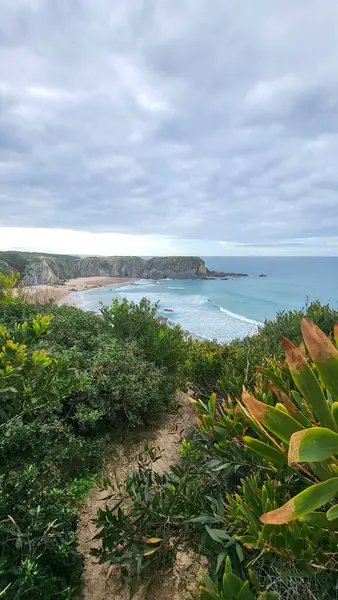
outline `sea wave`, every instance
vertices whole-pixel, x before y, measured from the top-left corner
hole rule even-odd
[[[167,290],[168,289],[175,290],[185,290],[185,288],[184,287],[174,286],[168,286]]]
[[[97,306],[93,307],[92,303],[89,296],[82,292],[71,292],[68,296],[64,298],[62,304],[69,304],[85,311],[93,311],[99,314],[99,310]]]
[[[219,310],[224,313],[240,321],[252,324],[256,326],[260,327],[264,326],[264,323],[254,320],[230,311],[229,310],[219,306]]]

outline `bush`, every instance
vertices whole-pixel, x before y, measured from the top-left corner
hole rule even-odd
[[[9,271],[5,273],[0,272],[0,303],[3,303],[20,301],[21,297],[21,289],[14,289],[19,280],[19,274],[12,271]]]
[[[327,455],[324,459],[325,464],[288,465],[288,443],[282,430],[285,419],[291,418],[301,428],[302,419],[309,419],[307,412],[300,414],[303,406],[311,409],[312,403],[302,388],[295,389],[292,368],[282,363],[283,347],[280,341],[280,331],[284,329],[297,344],[301,343],[300,312],[280,313],[275,323],[268,322],[259,335],[226,345],[188,340],[185,374],[190,384],[194,385],[198,399],[192,402],[200,412],[199,431],[183,443],[181,464],[162,474],[141,465],[137,471],[129,475],[120,489],[114,492],[115,506],[100,513],[97,523],[101,530],[97,537],[102,540],[102,546],[94,552],[101,560],[121,564],[123,576],[131,578],[133,590],[141,577],[148,581],[152,575],[172,561],[176,544],[184,543],[208,557],[210,577],[201,591],[204,598],[236,597],[235,590],[223,588],[220,579],[221,567],[230,557],[234,574],[241,579],[250,579],[249,566],[256,570],[261,588],[285,593],[285,581],[292,581],[298,597],[305,600],[318,589],[318,571],[326,569],[324,598],[333,598],[335,593],[336,549],[336,524],[327,518],[324,511],[314,512],[312,503],[302,502],[299,494],[311,489],[311,485],[320,474],[337,478],[335,459]],[[292,498],[299,513],[298,519],[273,525],[271,520],[262,522],[262,515],[274,515],[274,511]],[[243,383],[253,389],[263,408],[256,412],[244,401],[221,398],[231,390],[240,398]],[[313,303],[306,311],[329,330],[338,315],[329,308]],[[336,420],[338,410],[333,402],[335,397],[320,365],[316,364],[312,369],[314,375],[320,373],[325,402]],[[317,508],[327,501],[328,516],[336,510],[332,505],[335,487],[327,481],[327,494],[316,498]],[[252,597],[253,587],[234,578],[229,577],[243,597]],[[205,397],[213,386],[218,390],[221,400],[213,394],[207,403]],[[306,427],[316,424],[318,430],[318,414]],[[336,444],[337,434],[332,430],[332,444]],[[275,420],[268,419],[272,409]],[[295,583],[297,576],[303,585]]]
[[[53,489],[45,489],[41,485],[39,468],[31,464],[22,472],[2,475],[0,484],[1,492],[0,509],[2,517],[0,524],[1,548],[1,587],[6,589],[6,598],[13,599],[24,598],[45,600],[52,597],[71,598],[75,589],[79,586],[82,572],[82,560],[76,549],[75,542],[76,515],[62,491],[60,494],[53,493]]]
[[[139,304],[129,302],[125,299],[121,302],[114,300],[111,307],[102,307],[102,312],[105,322],[118,340],[134,340],[142,351],[145,358],[153,362],[156,366],[164,368],[168,377],[172,378],[177,385],[182,382],[182,371],[186,356],[186,345],[184,339],[184,333],[180,327],[165,324],[155,317],[157,306],[152,304],[144,297]]]
[[[338,350],[312,321],[302,319],[301,329],[310,357],[306,355],[305,344],[299,349],[283,337],[287,363],[269,359],[264,368],[260,368],[255,387],[255,397],[244,391],[236,409],[227,401],[217,405],[215,396],[211,397],[208,405],[200,401],[193,401],[201,416],[199,427],[202,432],[217,440],[216,448],[226,455],[236,452],[239,444],[243,444],[247,454],[257,455],[263,463],[258,464],[254,474],[242,480],[234,495],[228,493],[225,513],[227,521],[226,533],[232,525],[239,534],[237,538],[253,554],[252,563],[256,562],[257,556],[266,559],[274,555],[291,563],[302,575],[314,577],[318,568],[324,568],[328,573],[337,571],[336,555],[338,518],[337,505],[332,505],[337,494],[338,484],[336,460],[334,455],[338,452],[338,403],[336,403]],[[274,479],[264,473],[260,465],[273,475]]]
[[[163,413],[167,411],[176,388],[172,383],[171,379],[166,377],[165,370],[144,359],[135,343],[123,343],[113,340],[108,344],[103,345],[86,363],[90,384],[86,389],[72,396],[66,408],[69,417],[78,424],[81,430],[97,428],[111,430],[118,425],[126,424],[134,425],[156,421]],[[79,364],[79,359],[74,355],[74,363]]]
[[[201,399],[207,399],[214,392],[224,395],[240,396],[243,384],[247,387],[253,387],[257,372],[256,367],[265,363],[267,358],[283,358],[283,349],[280,339],[282,334],[298,346],[301,341],[300,323],[303,316],[310,318],[316,324],[327,334],[331,332],[335,323],[338,319],[338,311],[331,309],[329,305],[322,306],[319,302],[313,302],[302,311],[278,312],[275,320],[266,322],[257,335],[248,337],[243,340],[235,340],[228,344],[219,344],[215,342],[207,342],[191,341],[189,345],[185,371],[186,377]]]
[[[104,562],[108,561],[122,566],[122,575],[130,581],[132,595],[141,582],[151,583],[152,576],[160,569],[170,566],[174,561],[177,545],[184,539],[189,548],[199,549],[204,554],[210,554],[210,549],[215,543],[206,531],[205,524],[215,522],[208,494],[214,485],[218,487],[217,474],[210,469],[210,464],[200,465],[196,455],[187,445],[181,464],[173,467],[164,474],[158,473],[152,466],[159,456],[157,449],[151,447],[138,457],[139,469],[128,475],[124,481],[113,484],[106,482],[107,488],[112,488],[110,507],[99,511],[96,521],[99,531],[96,538],[101,540],[101,547],[92,550],[92,554]],[[232,537],[230,552],[235,551],[236,540]],[[223,502],[221,496],[217,505],[222,506]]]
[[[82,479],[87,480],[102,464],[102,444],[76,436],[72,428],[62,417],[64,403],[70,395],[83,389],[88,383],[88,377],[79,374],[62,358],[53,358],[39,347],[50,326],[51,317],[37,315],[30,323],[24,322],[11,328],[0,325],[0,389],[1,393],[0,416],[0,560],[1,591],[6,590],[6,598],[44,599],[50,597],[70,598],[79,585],[82,568],[82,561],[75,544],[76,513],[73,502],[78,499]],[[73,481],[75,477],[77,487],[73,489]]]

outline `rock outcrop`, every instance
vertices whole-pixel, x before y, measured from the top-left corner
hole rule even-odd
[[[21,272],[22,281],[28,285],[47,284],[51,285],[61,283],[71,278],[82,277],[100,276],[154,279],[197,279],[220,278],[225,277],[228,273],[209,271],[206,266],[204,260],[198,257],[155,257],[148,259],[134,256],[118,257],[86,257],[18,252],[0,252],[0,266],[3,265],[3,270],[10,269]],[[234,276],[241,274],[230,274]]]
[[[199,278],[208,274],[208,271],[203,260],[198,257],[154,257],[146,261],[142,275],[142,278],[157,279],[164,279],[168,278],[179,279]]]

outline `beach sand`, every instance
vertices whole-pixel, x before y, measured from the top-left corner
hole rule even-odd
[[[26,287],[25,292],[38,301],[39,304],[52,300],[59,303],[66,304],[72,304],[71,296],[69,296],[70,292],[78,292],[94,288],[110,285],[131,284],[135,282],[135,278],[102,277],[101,277],[98,276],[94,277],[83,277],[67,280],[64,284],[56,285],[37,285]]]

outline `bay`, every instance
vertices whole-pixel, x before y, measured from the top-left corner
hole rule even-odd
[[[73,298],[79,306],[87,310],[99,311],[100,303],[110,304],[113,297],[124,298],[138,302],[144,296],[155,302],[160,301],[158,315],[166,317],[171,321],[179,324],[186,330],[201,338],[227,341],[256,333],[259,325],[266,319],[273,319],[278,311],[304,308],[306,302],[317,300],[329,304],[334,308],[338,308],[338,291],[336,280],[338,269],[338,257],[204,257],[208,268],[212,270],[247,273],[249,277],[233,278],[226,280],[161,280],[157,281],[141,280],[135,284],[116,287],[108,286],[73,294]]]

